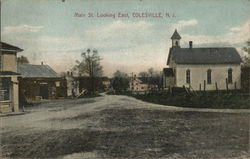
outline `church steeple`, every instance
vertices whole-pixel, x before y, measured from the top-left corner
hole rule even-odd
[[[180,47],[180,41],[181,37],[177,31],[177,29],[175,29],[175,31],[172,36],[171,38],[172,40],[172,47],[176,46]]]

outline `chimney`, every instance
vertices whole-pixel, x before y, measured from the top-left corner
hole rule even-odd
[[[43,65],[43,61],[42,60],[41,65]]]
[[[192,49],[192,43],[194,42],[190,41],[189,42],[189,48]]]

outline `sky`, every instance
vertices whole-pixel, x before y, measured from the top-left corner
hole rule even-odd
[[[181,47],[188,47],[188,42],[193,40],[193,47],[235,47],[242,56],[244,54],[241,50],[245,43],[250,37],[250,0],[153,0],[130,0],[126,1],[122,0],[65,0],[65,3],[60,0],[1,0],[1,41],[20,47],[25,50],[17,55],[27,56],[31,64],[39,64],[42,62],[50,66],[58,73],[68,71],[76,64],[75,60],[81,60],[81,53],[87,49],[97,49],[102,59],[101,64],[103,65],[104,75],[111,76],[117,69],[129,73],[138,73],[146,70],[151,67],[158,71],[162,70],[166,65],[166,61],[171,43],[171,36],[176,28],[182,38],[180,42]],[[155,17],[138,17],[146,14],[157,16]],[[118,17],[119,13],[123,15],[123,17]],[[88,17],[92,15],[95,17]]]

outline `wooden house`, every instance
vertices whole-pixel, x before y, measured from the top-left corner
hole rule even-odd
[[[17,72],[17,53],[23,51],[23,50],[15,46],[2,42],[0,44],[0,113],[7,112],[18,112],[19,110],[19,100],[18,95],[19,97],[18,90],[19,85],[18,81],[18,77],[19,75]]]

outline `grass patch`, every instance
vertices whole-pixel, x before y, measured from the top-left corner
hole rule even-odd
[[[206,92],[197,92],[194,94],[189,94],[185,92],[171,93],[160,93],[138,94],[132,94],[127,92],[115,94],[118,95],[128,95],[141,100],[152,103],[164,105],[168,105],[185,107],[200,108],[204,108],[225,109],[249,109],[250,105],[250,102],[249,93],[245,93],[240,91],[228,91],[230,92],[224,91],[217,92],[213,91],[210,91]]]

